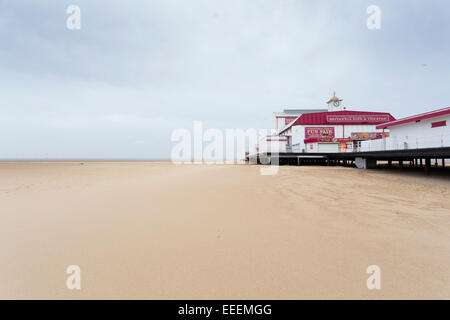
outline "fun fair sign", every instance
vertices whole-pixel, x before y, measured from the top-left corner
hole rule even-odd
[[[306,139],[313,138],[334,138],[335,134],[334,129],[334,127],[306,127],[305,130],[305,137]]]

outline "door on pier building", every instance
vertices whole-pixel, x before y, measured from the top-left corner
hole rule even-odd
[[[337,143],[319,143],[318,146],[318,152],[324,153],[337,152],[339,151],[339,144]]]

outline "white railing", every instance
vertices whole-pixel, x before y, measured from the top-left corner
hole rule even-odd
[[[292,152],[298,153],[302,152],[301,145],[302,144],[298,143],[293,145],[292,146]]]
[[[431,148],[450,147],[450,134],[440,134],[442,135],[437,135],[425,137],[415,137],[407,139],[399,139],[395,137],[389,137],[381,139],[371,140],[361,142],[361,148],[357,151],[362,152],[380,151],[399,150],[418,149]]]

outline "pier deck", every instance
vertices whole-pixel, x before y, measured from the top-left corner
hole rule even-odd
[[[376,168],[377,161],[387,161],[389,166],[394,162],[398,162],[399,167],[403,167],[404,162],[409,162],[411,166],[424,168],[426,172],[432,167],[431,161],[434,160],[434,165],[437,166],[441,163],[442,167],[445,167],[445,159],[450,159],[450,147],[445,147],[441,148],[412,149],[402,150],[392,150],[364,152],[320,153],[298,153],[294,152],[272,153],[274,152],[251,154],[244,159],[250,163],[259,164],[300,165],[322,164],[323,165],[354,165],[359,168],[364,169]]]

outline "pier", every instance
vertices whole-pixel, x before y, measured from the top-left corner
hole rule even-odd
[[[383,162],[383,166],[391,167],[396,166],[400,168],[409,167],[422,168],[428,174],[432,167],[439,168],[437,167],[446,168],[446,159],[450,159],[450,147],[442,148],[430,148],[402,150],[373,151],[369,152],[327,153],[312,153],[308,152],[304,153],[286,152],[276,153],[272,152],[251,154],[246,156],[246,161],[251,164],[280,165],[291,165],[302,166],[300,165],[351,166],[361,169],[374,169]]]

